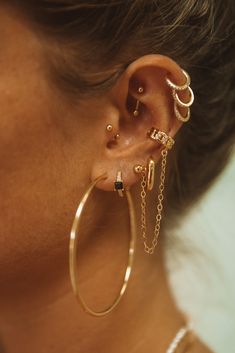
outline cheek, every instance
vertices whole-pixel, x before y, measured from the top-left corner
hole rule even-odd
[[[32,291],[52,283],[65,270],[68,278],[67,270],[69,235],[77,205],[89,177],[89,158],[87,158],[87,144],[83,127],[79,126],[79,116],[84,117],[85,107],[83,112],[73,111],[70,104],[62,100],[48,82],[43,69],[45,65],[41,48],[33,33],[17,22],[2,15],[0,10],[0,284],[1,292],[0,305],[4,305],[8,299],[10,303],[21,295],[25,302],[27,293],[31,295]]]
[[[14,78],[14,82],[8,79],[1,81],[0,90],[0,178],[0,277],[3,281],[12,277],[20,279],[27,276],[37,278],[36,273],[43,273],[43,267],[47,268],[52,266],[53,260],[59,257],[67,260],[68,244],[68,237],[78,200],[81,192],[78,186],[84,179],[83,170],[74,167],[79,160],[80,152],[75,155],[73,141],[69,139],[59,122],[61,109],[57,109],[58,103],[53,97],[48,98],[49,92],[40,81],[40,75],[35,73],[27,83],[27,89],[23,88],[23,82],[20,77]],[[76,151],[80,143],[77,142]]]

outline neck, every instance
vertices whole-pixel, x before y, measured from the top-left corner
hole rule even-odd
[[[143,245],[139,234],[138,237],[133,268],[126,291],[118,306],[110,313],[104,317],[93,317],[83,311],[72,292],[68,274],[68,263],[53,273],[56,280],[41,282],[40,288],[31,282],[31,293],[28,299],[24,296],[20,297],[20,292],[14,292],[15,300],[10,300],[9,307],[6,299],[5,303],[1,303],[1,314],[0,323],[2,339],[6,352],[29,353],[39,353],[43,351],[53,353],[67,352],[126,353],[134,353],[151,352],[160,353],[165,352],[169,344],[177,331],[183,325],[183,318],[176,308],[168,286],[163,258],[163,254],[160,243],[154,255],[144,254]],[[120,288],[127,262],[129,235],[127,224],[128,220],[122,218],[122,222],[116,222],[120,227],[112,227],[112,235],[109,230],[96,231],[91,248],[82,243],[79,257],[79,281],[83,298],[92,309],[97,311],[107,308],[116,297]],[[52,263],[46,267],[48,273],[53,267]],[[32,287],[37,291],[32,295]],[[25,288],[29,284],[28,280]]]

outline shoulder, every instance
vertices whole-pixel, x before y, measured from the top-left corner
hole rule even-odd
[[[191,347],[192,348],[188,350],[187,353],[215,353],[212,350],[201,341],[198,338]]]

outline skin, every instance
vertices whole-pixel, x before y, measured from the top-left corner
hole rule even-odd
[[[140,58],[131,64],[108,93],[98,98],[90,98],[73,105],[65,95],[53,86],[47,75],[45,47],[28,23],[16,11],[0,6],[0,165],[0,225],[1,229],[0,246],[0,328],[1,352],[16,353],[94,352],[99,353],[163,353],[184,321],[182,314],[177,309],[168,286],[161,243],[153,257],[144,253],[139,228],[134,267],[127,290],[118,307],[106,317],[94,318],[85,313],[76,301],[71,288],[68,269],[68,250],[70,230],[78,203],[91,180],[107,171],[107,179],[99,184],[91,199],[82,228],[79,246],[79,281],[84,298],[94,310],[100,310],[110,305],[120,289],[126,261],[129,237],[128,212],[125,201],[112,191],[117,170],[122,170],[125,185],[131,187],[137,217],[139,221],[139,176],[132,171],[135,164],[145,164],[151,153],[157,161],[160,157],[160,146],[146,138],[146,131],[154,125],[174,137],[181,126],[172,113],[172,99],[164,80],[166,73],[181,85],[185,81],[179,66],[169,58],[158,55],[150,55]],[[143,109],[140,117],[134,119],[126,102],[128,97],[138,98],[137,88],[140,83],[146,89],[141,96]],[[210,352],[197,338],[189,352]],[[118,131],[121,137],[115,145],[109,143]],[[105,128],[107,124],[113,124],[113,132],[107,132]]]

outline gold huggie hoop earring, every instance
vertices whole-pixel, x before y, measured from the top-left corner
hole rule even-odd
[[[135,109],[133,113],[133,114],[136,118],[139,114],[139,108],[140,102],[141,101],[137,100]],[[142,86],[141,85],[138,89],[138,93],[141,93],[139,94],[143,93],[144,90]]]
[[[172,82],[169,78],[166,78],[166,82],[168,86],[172,89],[177,91],[181,91],[185,90],[189,87],[191,83],[191,79],[189,75],[186,71],[182,69],[182,71],[186,79],[186,81],[184,85],[177,85]]]
[[[190,86],[191,82],[191,79],[188,73],[184,70],[182,70],[183,73],[186,79],[186,81],[184,85],[177,85],[172,82],[169,78],[166,78],[166,83],[172,90],[172,94],[174,101],[174,112],[178,120],[182,121],[183,122],[187,122],[190,118],[191,115],[190,108],[194,101],[194,95],[193,91]],[[188,89],[189,90],[190,96],[190,100],[187,102],[182,102],[179,97],[177,93],[177,91],[183,91]],[[178,106],[182,107],[187,108],[187,111],[186,116],[183,117],[179,111]]]
[[[136,240],[136,224],[133,201],[130,193],[127,189],[125,192],[127,197],[129,213],[130,221],[130,230],[131,236],[129,246],[129,255],[128,262],[122,286],[118,296],[112,305],[103,311],[96,312],[89,308],[81,296],[79,288],[78,280],[77,265],[77,248],[78,236],[80,228],[80,222],[81,216],[83,212],[84,207],[92,191],[98,182],[107,178],[106,173],[93,181],[83,196],[81,201],[77,209],[75,217],[73,223],[70,235],[69,254],[69,258],[70,276],[73,290],[77,300],[79,301],[85,311],[90,314],[97,317],[103,316],[109,313],[117,306],[124,294],[129,281],[130,275],[131,274],[134,256]]]

